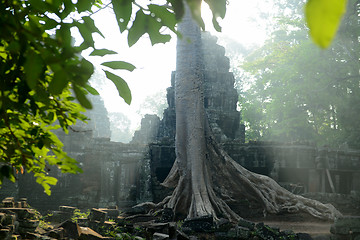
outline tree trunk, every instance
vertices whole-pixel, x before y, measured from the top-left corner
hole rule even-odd
[[[263,206],[264,210],[270,213],[277,213],[281,211],[296,212],[302,211],[323,219],[333,219],[341,215],[332,205],[322,203],[295,195],[282,188],[271,178],[250,172],[231,159],[215,140],[211,133],[204,106],[203,73],[203,57],[200,30],[198,26],[192,19],[189,10],[186,6],[185,16],[177,28],[183,34],[183,39],[178,39],[177,48],[177,60],[175,80],[176,133],[175,143],[177,159],[163,185],[175,188],[172,195],[159,204],[173,209],[178,219],[189,217],[195,217],[211,215],[216,219],[223,217],[235,221],[241,217],[229,207],[241,199],[256,202]]]

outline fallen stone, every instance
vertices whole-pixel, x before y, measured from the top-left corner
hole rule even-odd
[[[187,235],[183,232],[181,230],[177,230],[176,233],[176,239],[179,240],[188,240],[190,239],[188,235]]]
[[[107,213],[98,209],[94,208],[92,208],[90,213],[89,217],[88,217],[90,221],[98,221],[102,223],[105,222],[105,221],[107,217]]]
[[[155,240],[167,240],[169,239],[169,235],[161,233],[155,232],[153,235],[152,239]]]
[[[254,230],[255,228],[255,223],[248,221],[244,219],[240,219],[238,222],[238,226],[246,228],[250,230]]]
[[[229,231],[232,227],[232,226],[231,222],[228,219],[222,218],[218,220],[216,226],[216,230],[220,232],[225,232]]]
[[[103,238],[104,237],[90,228],[86,227],[80,227],[80,235],[78,239],[79,240],[102,240]]]
[[[23,219],[25,220],[19,220],[19,227],[30,228],[32,228],[37,229],[35,228],[39,225],[39,221],[37,220],[29,220]]]
[[[185,220],[182,226],[182,230],[186,233],[187,232],[195,231],[193,232],[210,232],[214,230],[214,224],[213,217],[209,215],[209,216],[198,217],[194,218],[185,219]]]
[[[174,222],[169,222],[168,225],[168,234],[170,239],[175,239],[177,234],[176,232],[177,228],[177,224]]]
[[[73,215],[73,213],[58,211],[52,211],[52,215],[47,217],[46,220],[55,223],[61,223],[67,220],[70,220]]]
[[[2,200],[2,206],[5,208],[14,208],[15,206],[15,202],[14,197],[8,197]]]
[[[65,237],[67,237],[71,238],[76,239],[80,236],[80,232],[81,232],[80,228],[77,223],[75,223],[69,220],[66,221],[59,225],[59,227],[63,228],[65,233]]]
[[[0,239],[7,240],[11,239],[12,233],[10,230],[11,229],[0,229]]]
[[[30,210],[31,209],[25,208],[0,208],[0,212],[10,213],[11,212],[16,214],[18,220],[19,218],[19,220],[33,218],[35,217],[35,213]]]
[[[154,216],[147,214],[138,214],[140,215],[135,215],[128,217],[125,218],[125,221],[130,221],[128,222],[134,223],[147,222],[152,221],[156,219]]]
[[[59,206],[59,211],[68,213],[73,214],[74,214],[75,210],[77,210],[77,209],[76,207],[68,206]]]
[[[49,236],[37,234],[38,233],[26,233],[22,235],[24,237],[21,239],[32,240],[56,240],[56,239]]]
[[[118,209],[101,208],[100,208],[99,210],[107,213],[107,219],[115,219],[119,216],[120,212]]]
[[[4,219],[5,219],[6,215],[5,213],[1,213],[0,211],[0,226],[2,224]]]
[[[161,210],[161,216],[159,222],[164,222],[162,223],[168,222],[172,222],[174,219],[174,213],[172,209],[170,208],[165,208]]]
[[[16,217],[14,213],[9,213],[11,214],[5,214],[5,216],[2,222],[2,225],[5,226],[14,225]]]
[[[60,227],[59,228],[51,230],[47,233],[48,236],[56,239],[63,239],[65,236],[65,232],[64,228]]]
[[[168,223],[157,223],[147,222],[139,225],[143,227],[144,227],[148,233],[152,234],[151,235],[155,233],[155,232],[167,234],[169,233],[169,227]]]
[[[248,239],[251,233],[251,232],[248,228],[240,227],[242,226],[237,226],[236,231],[237,229],[237,237],[239,237],[241,239]]]

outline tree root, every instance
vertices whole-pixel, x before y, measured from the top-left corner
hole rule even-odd
[[[168,207],[173,209],[177,216],[188,217],[196,217],[206,215],[211,215],[216,219],[224,217],[234,222],[240,219],[241,212],[237,212],[229,207],[228,203],[235,202],[240,199],[246,199],[249,201],[254,201],[262,205],[264,210],[268,213],[274,214],[282,212],[294,213],[305,212],[316,218],[326,220],[333,220],[343,215],[331,204],[324,204],[318,201],[306,198],[292,193],[283,188],[277,183],[269,177],[251,172],[246,169],[232,159],[212,137],[208,137],[207,146],[207,154],[204,170],[205,181],[203,185],[197,187],[201,188],[200,192],[193,188],[192,179],[186,176],[181,176],[179,166],[175,163],[170,173],[162,185],[168,187],[176,187],[171,196],[168,197],[158,204],[158,207]]]

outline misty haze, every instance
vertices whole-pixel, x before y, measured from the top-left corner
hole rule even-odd
[[[127,30],[120,34],[115,7],[108,1],[103,2],[104,8],[90,15],[98,29],[104,34],[104,38],[94,34],[94,47],[81,52],[78,56],[92,63],[94,68],[89,81],[90,93],[85,95],[93,109],[85,109],[78,92],[70,90],[87,119],[66,113],[71,120],[65,123],[66,133],[60,116],[50,124],[62,126],[52,131],[63,144],[63,150],[83,171],[77,174],[62,171],[60,161],[72,161],[67,158],[39,163],[41,174],[56,178],[55,185],[35,177],[19,159],[9,165],[16,181],[11,183],[11,174],[1,172],[2,184],[0,191],[0,239],[16,239],[10,236],[22,236],[18,239],[131,239],[136,236],[142,239],[360,239],[360,40],[360,2],[349,0],[338,31],[330,46],[324,49],[314,43],[305,20],[303,0],[290,0],[242,1],[228,0],[226,18],[218,20],[223,30],[219,33],[213,27],[211,11],[204,2],[202,8],[206,31],[202,31],[191,18],[191,8],[184,5],[184,21],[177,25],[184,38],[178,38],[175,32],[163,27],[155,30],[171,36],[171,40],[152,45],[153,38],[146,32],[132,47],[128,47]],[[104,62],[125,60],[131,64],[113,69],[122,79],[111,82]],[[84,33],[72,28],[73,45],[77,47],[83,44]],[[136,11],[159,11],[156,7],[145,10],[145,0],[138,5],[133,4],[133,13],[129,21],[134,21]],[[93,56],[92,49],[106,49],[117,54]],[[118,89],[122,80],[131,91],[130,97]],[[7,88],[0,86],[0,98],[6,95]],[[1,51],[9,45],[1,42],[0,59],[5,59]],[[1,154],[9,150],[9,145],[0,148]],[[3,156],[0,166],[6,166],[7,158]],[[7,118],[3,117],[2,127],[7,128]],[[52,187],[50,196],[43,183]],[[75,235],[68,230],[74,227],[78,229]],[[17,135],[11,131],[0,135]],[[16,167],[18,163],[24,165],[20,170]],[[94,88],[99,94],[90,94]],[[72,124],[72,118],[77,118],[76,124]],[[34,238],[45,235],[50,238]],[[28,145],[25,140],[19,145]]]

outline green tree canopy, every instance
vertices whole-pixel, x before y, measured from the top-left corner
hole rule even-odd
[[[260,48],[248,56],[243,66],[246,71],[246,76],[251,77],[254,81],[249,91],[243,93],[241,99],[244,119],[248,128],[247,135],[248,140],[308,141],[314,142],[320,145],[326,144],[338,146],[346,142],[354,148],[359,148],[360,144],[358,137],[359,127],[353,124],[359,116],[358,104],[353,104],[359,100],[358,94],[359,88],[359,49],[358,34],[360,26],[357,24],[358,18],[356,11],[357,7],[357,1],[349,1],[347,13],[344,17],[337,36],[328,49],[322,50],[313,45],[307,34],[308,30],[303,18],[299,18],[302,2],[290,5],[291,14],[283,14],[278,17],[278,23],[272,34],[271,38]]]

